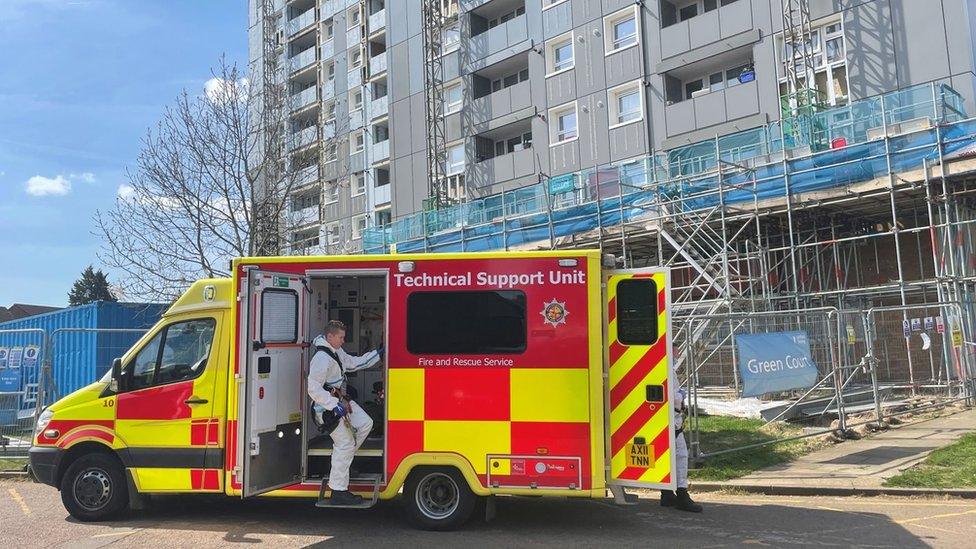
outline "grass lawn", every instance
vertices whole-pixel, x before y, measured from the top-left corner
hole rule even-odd
[[[976,433],[968,433],[956,442],[934,451],[921,463],[886,481],[883,485],[893,487],[957,488],[967,488],[976,487]]]
[[[759,469],[792,460],[802,455],[822,447],[826,444],[817,437],[810,437],[747,450],[732,452],[705,459],[704,467],[689,471],[689,478],[706,481],[721,481],[740,477]],[[706,453],[768,441],[779,438],[801,434],[802,429],[786,424],[765,425],[761,420],[718,416],[700,416],[700,449]]]
[[[19,471],[23,470],[24,465],[27,463],[27,459],[13,459],[0,457],[0,471]]]

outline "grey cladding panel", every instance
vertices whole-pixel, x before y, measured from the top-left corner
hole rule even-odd
[[[665,107],[666,118],[667,134],[670,137],[694,130],[695,128],[695,116],[694,103],[689,100],[685,100]]]
[[[412,156],[407,156],[402,158],[398,158],[392,161],[391,166],[391,199],[394,217],[413,212],[410,208],[410,196],[413,191],[412,185],[413,175]]]
[[[418,152],[424,151],[426,147],[426,126],[425,103],[425,98],[424,94],[416,94],[411,96],[409,100],[412,124],[411,126],[412,152]]]
[[[547,99],[547,105],[559,105],[570,101],[576,97],[576,72],[575,69],[551,77],[546,79]]]
[[[409,154],[413,152],[413,148],[411,142],[412,137],[411,126],[414,125],[411,119],[410,104],[410,99],[404,99],[393,103],[390,108],[390,118],[396,122],[390,125],[392,132],[391,139],[392,153],[398,158]]]
[[[724,90],[720,91],[712,92],[690,100],[694,105],[696,129],[703,128],[719,124],[726,121],[725,96]]]
[[[578,148],[578,141],[574,141],[569,143],[557,145],[550,148],[551,166],[551,175],[555,175],[577,171],[580,169],[579,153]]]
[[[589,23],[593,20],[602,16],[602,8],[599,1],[595,0],[569,0],[572,5],[573,26],[578,27]]]
[[[579,138],[577,142],[579,151],[579,168],[585,168],[608,162],[610,156],[608,132],[608,120],[606,92],[600,92],[580,99],[577,105],[577,114]]]
[[[604,68],[606,61],[602,36],[602,20],[590,23],[577,31],[574,52],[576,62],[577,96],[587,95],[606,88],[606,80]],[[595,30],[599,34],[593,34]]]
[[[409,71],[409,92],[411,95],[423,92],[424,88],[424,78],[423,65],[421,61],[423,58],[423,42],[421,34],[412,37],[408,40],[409,54],[409,59],[419,61],[414,63],[409,63],[408,69]]]
[[[614,162],[647,154],[648,148],[646,144],[646,121],[640,121],[609,130],[610,154],[610,162]]]
[[[719,10],[713,10],[713,11],[702,14],[689,20],[690,48],[697,48],[712,43],[720,38],[719,19]]]
[[[757,82],[753,81],[748,83],[742,84],[725,90],[725,98],[727,117],[730,121],[759,113],[759,98]]]
[[[950,72],[954,74],[976,71],[976,18],[976,12],[970,10],[966,4],[968,0],[943,0],[943,8],[945,17],[950,65]],[[976,1],[969,0],[969,5],[976,11]]]
[[[526,177],[537,173],[537,169],[535,160],[536,152],[534,148],[530,148],[512,153],[514,168],[514,178]]]
[[[427,198],[429,194],[427,171],[427,157],[425,152],[421,152],[413,155],[413,179],[412,177],[413,191],[408,201],[412,212],[421,211],[423,200]]]
[[[409,49],[407,43],[401,43],[396,45],[388,52],[389,74],[388,82],[390,89],[389,94],[392,101],[398,101],[406,98],[410,95],[409,80],[407,76],[409,69]]]
[[[571,2],[565,2],[547,10],[542,11],[544,36],[545,40],[569,31],[573,28]]]
[[[890,0],[892,25],[895,30],[895,41],[897,56],[899,86],[906,87],[949,76],[949,62],[945,36],[945,25],[940,1],[919,2],[915,0]]]
[[[661,56],[663,60],[685,52],[690,49],[690,36],[689,25],[690,21],[685,21],[680,23],[669,26],[661,30],[660,34],[661,38]]]
[[[722,38],[727,38],[746,31],[753,28],[753,17],[752,0],[739,0],[723,7],[718,10],[719,16],[719,22]]]
[[[389,41],[389,45],[395,46],[407,39],[408,25],[403,24],[408,18],[407,11],[411,2],[405,2],[401,0],[387,3],[385,8],[388,15],[387,34]]]
[[[898,80],[896,64],[896,51],[891,28],[891,14],[887,1],[860,5],[844,12],[844,25],[847,48],[847,61],[851,98],[855,100],[865,97],[884,93],[897,87]]]
[[[633,47],[618,52],[606,57],[606,87],[612,87],[641,78],[643,71],[643,67],[640,47]]]

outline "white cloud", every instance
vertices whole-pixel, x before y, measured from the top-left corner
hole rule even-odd
[[[50,178],[39,175],[35,175],[29,179],[25,185],[25,189],[28,194],[39,197],[54,195],[60,196],[69,194],[72,188],[71,183],[68,179],[61,175]]]
[[[125,200],[129,199],[135,195],[135,189],[133,186],[126,184],[119,184],[117,191],[117,195],[120,199]]]
[[[218,103],[223,102],[236,94],[239,95],[241,100],[246,99],[246,93],[249,83],[246,78],[241,78],[235,82],[217,77],[212,77],[204,83],[204,92],[206,96],[211,102]]]
[[[68,175],[68,179],[73,180],[80,180],[87,183],[94,183],[96,179],[93,173],[89,172],[82,172],[84,173],[77,174],[73,173]]]

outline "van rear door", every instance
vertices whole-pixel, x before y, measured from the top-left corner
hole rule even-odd
[[[243,408],[244,425],[241,465],[243,469],[243,497],[252,496],[300,482],[302,473],[302,408],[305,401],[303,387],[309,293],[304,278],[294,274],[250,270],[247,276],[247,306],[242,311],[245,326],[242,332],[240,354],[246,357]]]
[[[634,269],[604,271],[605,353],[607,458],[610,463],[608,485],[661,489],[673,489],[675,483],[674,428],[674,408],[671,404],[672,374],[669,309],[669,272],[665,269]]]

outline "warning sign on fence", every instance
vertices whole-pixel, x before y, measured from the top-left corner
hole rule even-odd
[[[19,369],[22,364],[23,353],[24,349],[21,347],[15,347],[10,349],[8,356],[8,368],[13,369]]]
[[[0,369],[3,369],[7,368],[8,349],[4,347],[0,347]]]
[[[952,330],[951,335],[952,339],[952,343],[954,347],[958,347],[962,346],[963,342],[963,338],[961,329],[954,327]]]
[[[856,333],[854,327],[849,324],[845,326],[848,339],[848,343],[852,345],[856,343]]]
[[[34,368],[37,364],[37,360],[39,355],[40,347],[35,345],[31,345],[26,347],[24,351],[22,363],[24,368]]]
[[[945,326],[943,318],[941,316],[937,316],[935,319],[936,325],[936,329],[937,333],[942,334],[944,334],[945,330]]]

